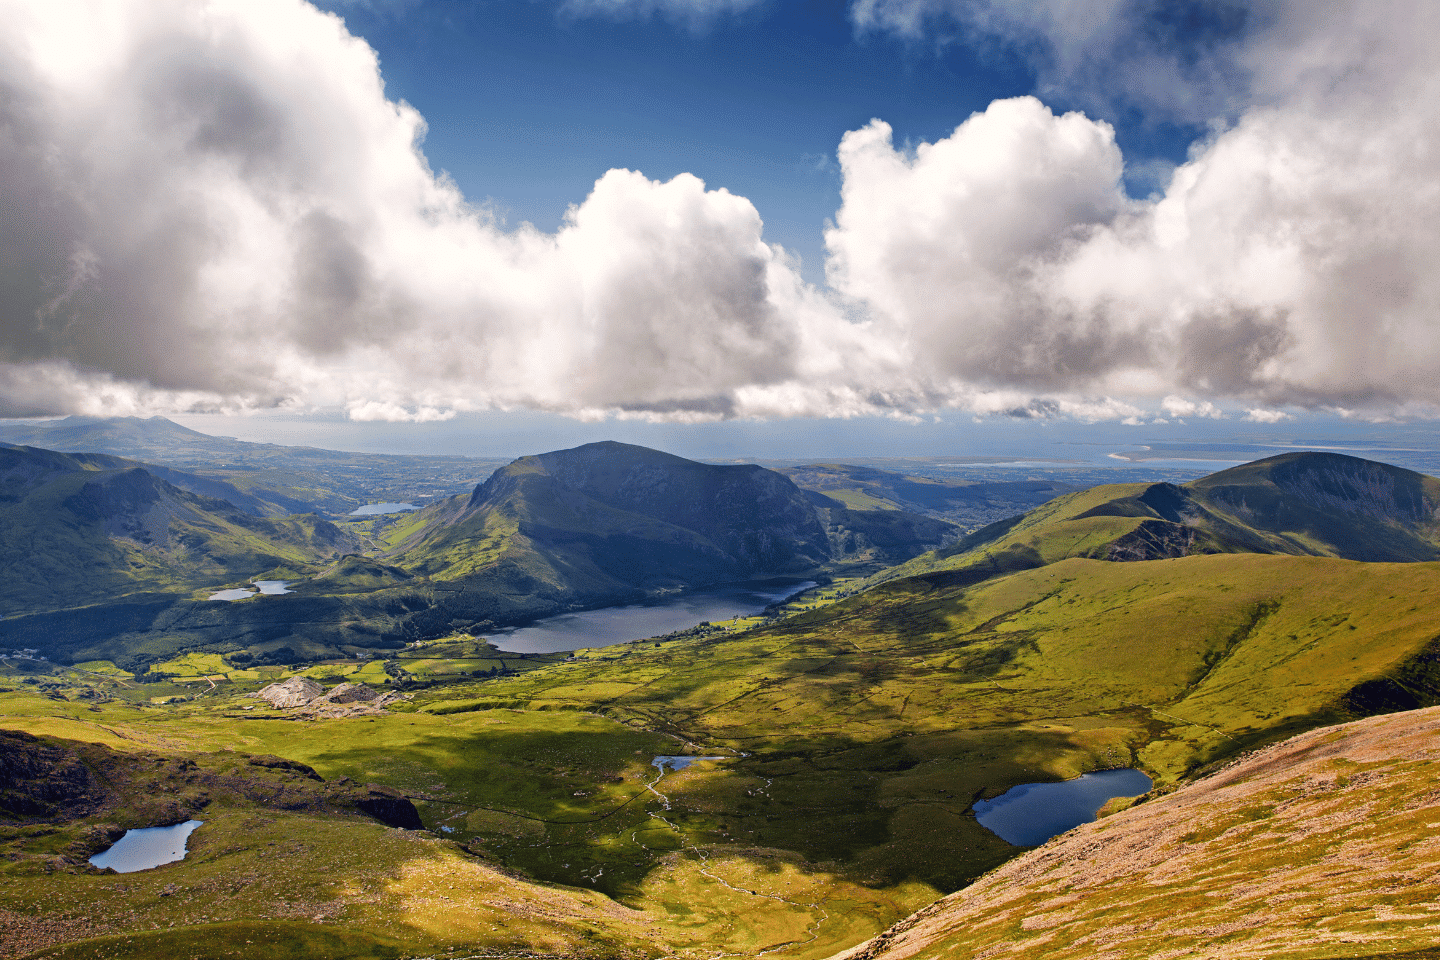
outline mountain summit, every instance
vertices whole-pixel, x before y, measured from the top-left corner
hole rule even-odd
[[[1186,484],[1146,483],[1103,485],[1055,499],[1023,515],[987,526],[951,547],[892,569],[887,579],[947,570],[964,570],[971,580],[1075,557],[1120,561],[1135,561],[1220,553],[1241,553],[1331,557],[1368,562],[1415,562],[1440,560],[1440,480],[1387,464],[1329,452],[1294,452],[1223,470]]]
[[[521,592],[560,606],[642,598],[646,594],[770,574],[804,573],[829,559],[827,533],[803,492],[784,476],[757,466],[715,466],[616,441],[599,443],[521,458],[495,472],[467,498],[455,498],[421,512],[391,554],[398,565],[434,580],[463,582],[468,590],[522,600]]]

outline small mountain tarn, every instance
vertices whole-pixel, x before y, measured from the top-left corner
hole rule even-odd
[[[772,950],[810,960],[854,945],[950,890],[982,898],[955,915],[949,899],[860,949],[858,956],[951,950],[954,955],[1093,956],[1099,938],[1128,937],[1135,956],[1197,943],[1215,928],[1251,952],[1298,945],[1318,956],[1356,942],[1391,956],[1436,947],[1426,912],[1439,896],[1425,844],[1437,827],[1430,726],[1335,728],[1278,749],[1269,746],[1295,733],[1370,712],[1434,702],[1438,564],[1359,562],[1368,556],[1396,557],[1428,537],[1429,482],[1324,459],[1220,473],[1224,496],[1189,486],[1142,484],[1074,493],[909,566],[914,572],[851,596],[855,581],[758,630],[698,631],[508,668],[447,602],[469,591],[526,603],[526,578],[554,577],[552,598],[589,575],[657,593],[680,585],[620,564],[651,540],[702,570],[764,556],[835,557],[834,524],[815,511],[789,546],[741,539],[753,552],[727,550],[726,527],[686,526],[653,487],[673,474],[710,475],[626,449],[517,461],[470,529],[433,556],[455,579],[407,564],[406,539],[448,536],[439,509],[399,518],[386,557],[353,557],[292,583],[297,593],[226,605],[162,596],[150,619],[183,636],[242,623],[274,651],[229,671],[218,653],[185,653],[192,685],[106,663],[62,664],[25,658],[0,662],[6,723],[73,740],[3,735],[0,764],[6,867],[0,941],[79,956],[219,955],[218,946],[284,934],[311,943],[286,955],[751,956]],[[1133,804],[1023,857],[975,820],[971,806],[1015,786],[1127,765],[1153,775],[1156,789]],[[83,860],[128,828],[178,822],[205,818],[186,861],[124,877],[89,874]],[[676,755],[730,757],[676,771],[653,761]],[[443,640],[416,642],[420,625],[442,615]],[[1236,771],[1185,784],[1256,749]],[[299,669],[293,664],[337,648],[347,654]],[[1011,859],[999,887],[983,877]],[[475,496],[450,503],[456,520]]]
[[[1440,709],[1432,708],[1315,730],[1259,751],[1176,791],[1087,825],[1013,860],[965,889],[941,900],[833,960],[892,960],[924,956],[1089,960],[1101,941],[1112,956],[1147,957],[1178,949],[1218,949],[1223,956],[1398,957],[1428,960],[1439,953],[1431,908],[1440,891],[1440,847],[1426,841],[1440,825],[1435,738],[1440,732]]]
[[[1069,781],[1020,784],[994,800],[978,800],[973,809],[980,824],[1015,846],[1036,846],[1083,823],[1093,821],[1101,808],[1113,798],[1141,796],[1152,788],[1154,782],[1141,771],[1130,769],[1091,772]]]

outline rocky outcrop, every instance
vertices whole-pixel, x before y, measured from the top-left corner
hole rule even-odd
[[[401,695],[392,691],[383,692],[365,685],[345,682],[338,685],[326,694],[316,698],[297,711],[317,719],[330,719],[351,716],[372,715],[380,713],[390,704],[404,699]]]
[[[1117,539],[1109,545],[1105,559],[1118,562],[1139,561],[1182,557],[1206,551],[1202,549],[1196,549],[1197,542],[1206,543],[1206,538],[1193,528],[1164,520],[1148,519],[1140,522],[1133,531]]]
[[[343,682],[324,695],[316,699],[314,703],[345,704],[372,702],[382,697],[381,693],[363,684]]]
[[[284,681],[270,684],[251,696],[261,699],[277,709],[293,711],[299,716],[312,719],[329,719],[350,716],[379,714],[387,706],[402,699],[401,695],[392,691],[383,692],[362,684],[344,682],[327,692],[321,684],[307,677],[295,676]]]
[[[103,790],[95,775],[76,755],[21,731],[0,730],[0,811],[22,817],[55,815],[63,811],[73,814],[85,812],[95,807],[103,796]]]
[[[388,787],[368,785],[362,793],[357,793],[353,801],[356,807],[380,822],[396,828],[418,830],[423,828],[418,812],[410,800],[400,793]]]
[[[270,684],[253,695],[278,709],[290,709],[305,706],[324,694],[326,689],[317,682],[307,677],[295,676],[284,681]]]

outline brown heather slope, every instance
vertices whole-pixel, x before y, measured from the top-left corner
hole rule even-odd
[[[1321,728],[1261,750],[1177,791],[1076,829],[1002,866],[968,887],[936,903],[833,960],[1020,958],[1115,960],[1122,958],[1285,958],[1440,958],[1440,710],[1429,708]]]

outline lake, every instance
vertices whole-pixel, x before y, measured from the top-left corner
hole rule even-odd
[[[1038,845],[1083,823],[1093,821],[1101,807],[1112,798],[1137,796],[1149,791],[1153,784],[1147,775],[1135,769],[1117,769],[1084,774],[1078,778],[1058,783],[1033,783],[1016,786],[995,799],[978,801],[974,806],[978,822],[1009,843],[1019,846]]]
[[[288,588],[289,581],[277,580],[253,581],[253,584],[258,590],[259,595],[276,595],[292,593]],[[256,592],[246,588],[233,588],[215,592],[209,596],[208,600],[234,601],[256,596]]]
[[[368,516],[385,515],[416,510],[420,508],[411,503],[401,503],[387,502],[364,505],[351,512],[349,516]]]
[[[687,629],[703,622],[719,623],[734,618],[759,614],[766,606],[816,586],[813,581],[784,584],[738,584],[685,594],[659,602],[570,613],[544,619],[527,626],[488,634],[486,639],[499,649],[507,652],[544,653],[613,645]]]
[[[722,756],[662,755],[654,757],[652,764],[663,774],[667,769],[672,772],[682,770],[696,762],[707,761],[717,761],[731,758]]]
[[[196,819],[171,826],[128,830],[123,837],[108,849],[91,857],[88,862],[100,869],[110,868],[120,873],[129,873],[153,868],[164,864],[183,860],[187,854],[186,845],[190,834],[204,822]]]

